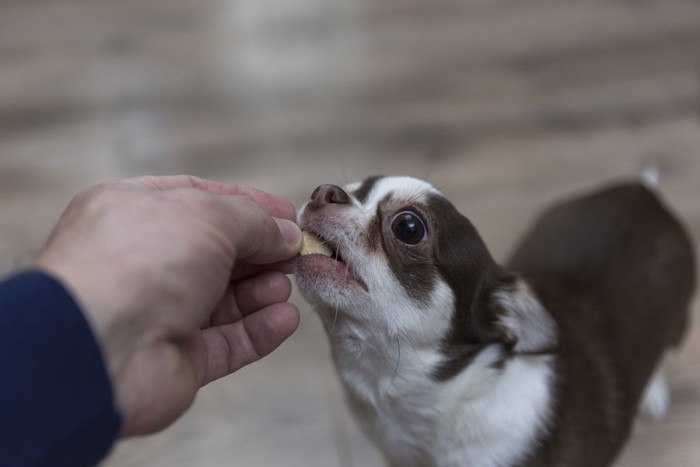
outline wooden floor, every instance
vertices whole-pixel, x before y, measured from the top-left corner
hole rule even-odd
[[[700,250],[700,2],[687,0],[189,0],[0,0],[0,272],[25,264],[40,247],[68,199],[82,187],[103,180],[143,174],[187,173],[266,188],[301,204],[318,183],[338,183],[376,173],[418,175],[436,184],[475,222],[496,256],[501,259],[538,210],[561,196],[620,177],[633,176],[650,163],[660,167],[665,198],[686,221]],[[295,296],[303,314],[301,330],[269,358],[203,390],[189,414],[162,434],[119,444],[106,467],[263,466],[379,467],[381,460],[349,419],[329,360],[327,343],[311,307]],[[640,425],[618,465],[681,467],[700,465],[700,334],[697,323],[670,371],[675,405],[665,422]]]

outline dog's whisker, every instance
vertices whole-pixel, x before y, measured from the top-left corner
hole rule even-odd
[[[334,317],[329,333],[330,334],[332,335],[335,328],[339,312],[339,307],[340,306],[336,305],[335,310]]]
[[[300,309],[299,313],[303,316],[305,315],[309,315],[315,312],[318,308],[322,306],[323,304],[319,302],[319,303],[314,304],[310,304],[311,306]]]
[[[397,350],[397,354],[396,365],[392,377],[388,386],[385,391],[385,394],[388,394],[394,384],[396,378],[398,374],[400,365],[401,357],[401,339],[397,334],[396,338]]]
[[[346,171],[345,164],[345,159],[343,158],[342,157],[340,161],[341,165],[341,173],[343,177],[343,184],[344,186],[348,184],[349,182]]]

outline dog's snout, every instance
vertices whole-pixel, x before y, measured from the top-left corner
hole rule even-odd
[[[350,204],[350,197],[341,187],[334,185],[326,184],[320,186],[315,189],[311,196],[311,200],[307,206],[311,209],[318,209],[326,205],[333,204]]]

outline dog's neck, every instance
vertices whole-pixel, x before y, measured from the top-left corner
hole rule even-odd
[[[551,356],[513,356],[499,344],[488,345],[478,352],[468,367],[447,381],[438,380],[433,372],[445,355],[438,345],[417,344],[404,336],[390,335],[365,328],[362,324],[340,317],[325,320],[339,374],[344,383],[349,401],[355,414],[363,419],[363,425],[370,439],[378,439],[391,465],[412,466],[452,466],[477,465],[481,467],[520,465],[537,447],[537,440],[546,430],[552,405],[553,362]]]

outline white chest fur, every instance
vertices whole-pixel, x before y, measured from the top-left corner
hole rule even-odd
[[[515,357],[499,369],[494,368],[501,351],[497,345],[485,348],[464,371],[446,383],[435,380],[430,373],[441,356],[437,351],[416,348],[405,342],[378,342],[335,334],[334,357],[355,416],[370,439],[376,442],[392,466],[417,467],[437,466],[442,467],[506,467],[516,465],[536,447],[537,436],[546,428],[551,402],[552,361],[548,356]],[[376,349],[383,349],[383,354],[377,354]]]

